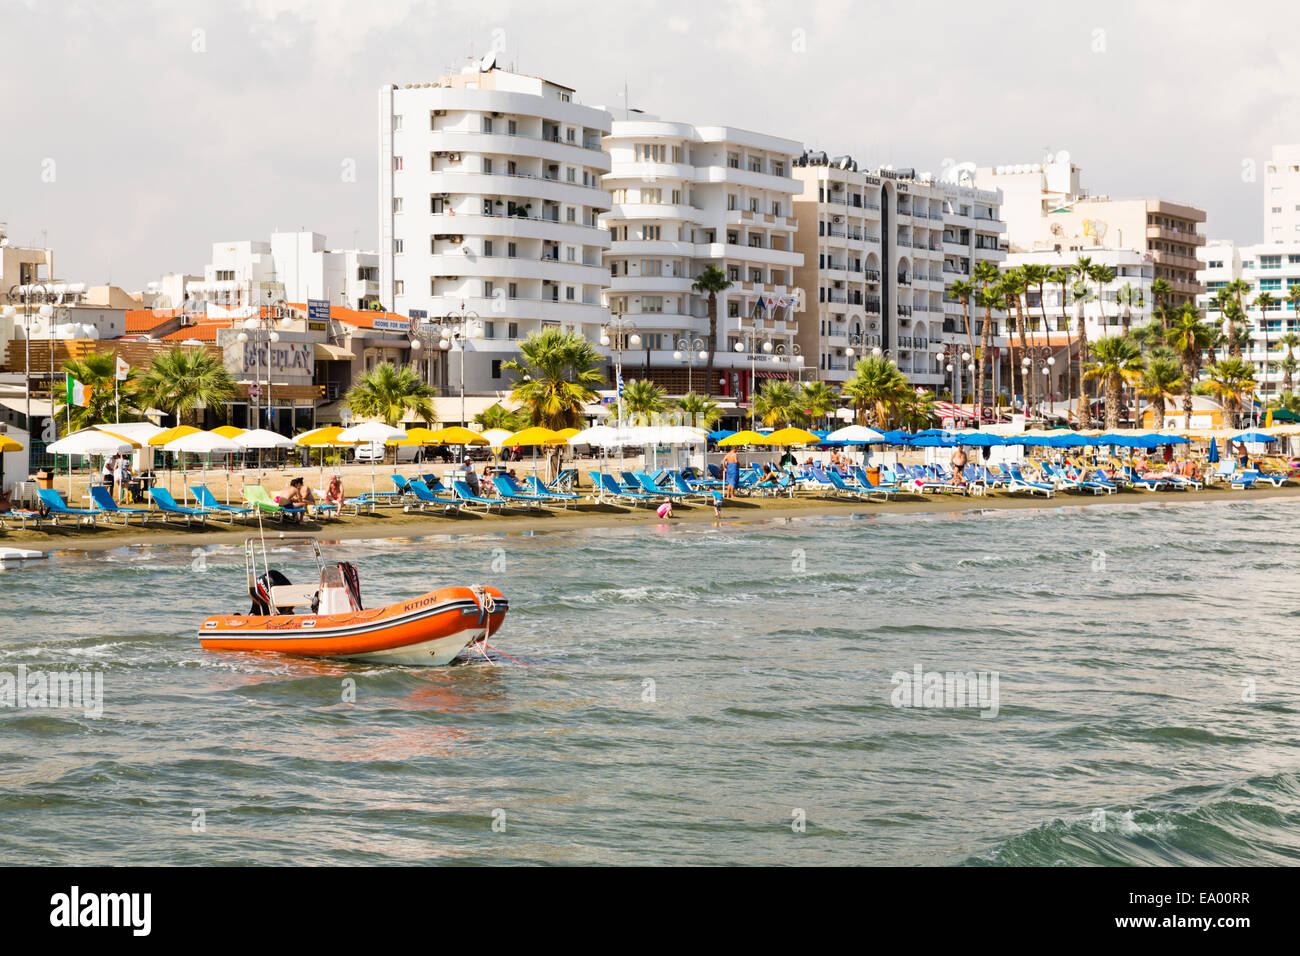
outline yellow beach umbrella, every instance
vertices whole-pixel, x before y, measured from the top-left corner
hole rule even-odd
[[[151,446],[162,446],[182,437],[197,433],[202,430],[194,426],[182,425],[165,430],[156,435],[147,442]]]
[[[440,442],[435,431],[424,427],[414,427],[407,430],[404,438],[398,439],[390,439],[384,443],[388,445],[405,446],[420,446],[428,444],[436,444]]]
[[[750,430],[742,430],[732,435],[722,439],[717,443],[721,447],[729,447],[760,444],[766,444],[767,437],[757,432]]]
[[[347,444],[338,441],[338,436],[344,430],[339,426],[327,426],[314,429],[300,434],[293,439],[297,444],[309,447],[325,447],[336,446],[341,447]]]
[[[511,435],[502,441],[503,446],[567,445],[567,438],[558,432],[542,426],[533,426],[522,430]]]
[[[561,435],[567,440],[573,437],[579,433],[581,429],[575,428],[568,428],[557,431]]]
[[[795,427],[787,427],[774,432],[764,438],[763,443],[782,446],[812,444],[819,444],[820,440],[817,436],[806,430]]]
[[[0,435],[0,453],[14,452],[23,450],[24,446],[19,442],[4,435]]]
[[[243,434],[248,430],[230,425],[225,425],[211,430],[215,434],[225,438],[232,439],[239,435]]]
[[[490,442],[480,434],[460,426],[448,426],[433,432],[429,443],[436,443],[454,445],[470,445],[485,446]]]

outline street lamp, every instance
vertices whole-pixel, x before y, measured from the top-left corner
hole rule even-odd
[[[52,318],[55,311],[48,301],[52,296],[47,286],[41,283],[23,285],[19,284],[10,288],[8,297],[11,301],[15,298],[21,300],[24,328],[25,366],[24,370],[25,428],[30,439],[33,431],[32,427],[30,403],[30,342],[32,307],[35,301],[43,300],[37,309],[37,314],[46,321],[48,334],[51,342],[50,384],[51,405],[53,401],[53,339]],[[11,323],[18,314],[16,309],[10,304],[3,309],[3,315],[7,323]]]
[[[705,350],[706,343],[703,338],[684,335],[680,338],[675,339],[673,357],[675,361],[681,361],[685,358],[688,364],[688,392],[693,391],[693,363],[696,356],[702,361],[706,361],[708,354]]]
[[[618,426],[622,427],[624,421],[622,395],[623,389],[622,366],[622,352],[630,348],[635,350],[641,343],[641,338],[636,329],[635,323],[616,312],[601,330],[600,345],[614,350],[616,358],[616,393]]]
[[[265,346],[267,374],[266,391],[266,422],[268,430],[273,430],[272,379],[270,351],[269,346],[280,341],[280,333],[274,329],[278,321],[284,327],[291,325],[292,319],[288,314],[278,315],[278,310],[268,305],[266,314],[262,314],[259,308],[258,315],[247,319],[242,330],[236,336],[237,341],[242,344],[252,341]],[[260,370],[263,348],[256,350],[255,378],[260,387]],[[255,413],[253,427],[258,427],[257,417]],[[257,409],[258,405],[254,402],[253,409]],[[268,290],[268,299],[272,293]]]
[[[418,351],[425,346],[436,347],[443,352],[458,351],[460,356],[460,400],[461,424],[466,426],[465,357],[468,339],[480,337],[479,313],[466,309],[463,300],[460,310],[453,309],[436,321],[418,320],[412,322],[408,331],[411,338],[411,349]],[[431,355],[428,359],[429,376],[431,380],[433,359]]]

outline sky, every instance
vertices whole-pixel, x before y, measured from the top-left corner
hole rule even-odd
[[[1047,151],[1068,150],[1090,192],[1115,196],[1157,196],[1207,209],[1206,235],[1252,243],[1262,240],[1262,173],[1272,144],[1300,142],[1300,5],[1272,0],[1236,5],[1198,0],[1087,3],[696,0],[526,0],[365,0],[0,0],[0,217],[14,243],[53,246],[57,278],[136,289],[168,272],[202,272],[213,242],[268,238],[273,230],[305,228],[326,234],[330,247],[376,248],[377,90],[384,83],[427,82],[494,48],[506,65],[575,88],[578,101],[619,110],[627,104],[675,121],[735,126],[783,136],[869,164],[939,172],[948,161],[990,165],[1039,162]]]

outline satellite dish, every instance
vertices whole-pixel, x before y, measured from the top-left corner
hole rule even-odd
[[[1063,165],[1069,164],[1071,159],[1070,153],[1066,150],[1061,150],[1056,155],[1055,159],[1056,163]]]
[[[487,72],[496,67],[496,51],[491,51],[482,58],[479,66],[480,72]]]

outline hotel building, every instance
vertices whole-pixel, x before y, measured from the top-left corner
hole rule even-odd
[[[607,111],[579,104],[572,89],[540,78],[477,64],[429,83],[382,87],[379,96],[379,201],[380,207],[379,300],[394,312],[457,330],[454,340],[464,362],[467,392],[481,394],[508,386],[511,377],[500,366],[517,355],[519,340],[547,326],[575,330],[596,342],[609,315],[601,299],[610,274],[601,254],[610,246],[609,231],[598,222],[611,205],[600,178],[611,169],[601,138],[611,129]],[[434,378],[447,390],[460,387],[458,377],[434,368]]]
[[[804,366],[795,337],[803,302],[794,275],[804,258],[794,248],[797,225],[792,201],[802,187],[792,176],[792,158],[802,148],[796,141],[724,126],[693,126],[630,110],[627,120],[615,120],[605,143],[611,163],[603,184],[610,191],[611,207],[600,219],[612,242],[603,257],[608,271],[607,305],[622,327],[635,330],[640,342],[623,354],[624,379],[650,379],[677,396],[691,389],[704,393],[709,331],[707,297],[692,291],[692,282],[712,264],[733,284],[718,295],[713,395],[747,400],[756,379],[799,378]]]
[[[1273,145],[1270,160],[1265,164],[1264,185],[1264,241],[1268,243],[1300,243],[1300,144],[1292,145]]]

